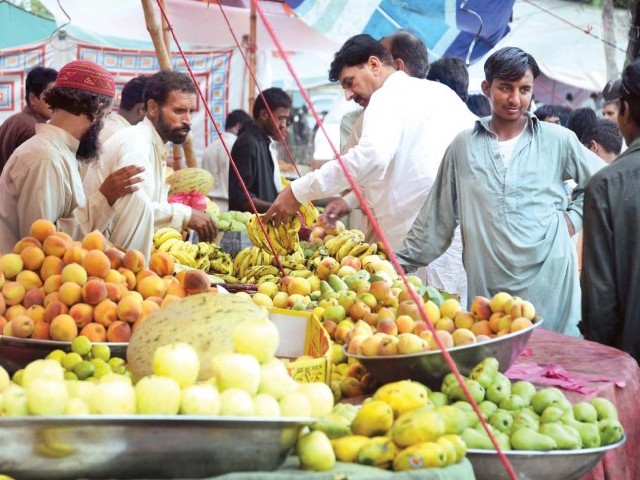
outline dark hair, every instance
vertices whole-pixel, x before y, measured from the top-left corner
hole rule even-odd
[[[560,121],[560,124],[565,127],[567,127],[568,123],[569,117],[572,111],[569,107],[562,105],[554,105],[555,114],[559,117]]]
[[[530,68],[532,72],[534,79],[540,74],[540,70],[536,61],[531,55],[516,47],[506,47],[500,49],[492,54],[486,61],[484,65],[485,78],[490,84],[496,78],[508,81],[516,81],[522,78]]]
[[[141,75],[128,81],[124,86],[121,93],[120,109],[128,111],[133,109],[138,104],[143,102],[144,91],[149,77]]]
[[[37,97],[39,97],[48,85],[56,80],[58,73],[55,69],[38,66],[34,68],[27,74],[25,82],[25,99],[27,104],[29,104],[29,94],[32,93]]]
[[[100,116],[105,109],[110,106],[113,100],[111,96],[89,92],[73,88],[65,87],[54,87],[44,93],[44,100],[49,105],[52,110],[62,110],[70,113],[74,115],[85,115],[93,122],[96,117]]]
[[[469,77],[467,66],[463,60],[455,57],[443,57],[432,63],[427,78],[429,80],[437,81],[450,87],[465,103],[468,97]]]
[[[546,104],[541,106],[535,110],[534,114],[538,119],[542,121],[546,120],[546,118],[554,116],[559,116],[556,111],[556,106],[552,104]]]
[[[620,106],[620,100],[619,98],[615,98],[617,99],[605,100],[602,105],[603,109],[606,105],[612,104],[619,108]]]
[[[427,78],[427,73],[429,69],[428,51],[423,41],[419,38],[408,31],[404,30],[400,30],[386,38],[390,41],[390,51],[394,60],[401,59],[404,63],[408,74],[413,77],[422,79]]]
[[[620,101],[619,111],[620,115],[625,115],[626,111],[626,105],[628,105],[630,110],[630,115],[634,123],[638,126],[640,126],[640,98],[632,95],[630,96],[621,96]]]
[[[597,119],[596,122],[587,129],[580,140],[586,147],[592,141],[594,141],[602,146],[606,152],[618,155],[621,151],[623,142],[623,138],[617,124],[607,119]]]
[[[240,128],[241,127],[248,123],[252,121],[251,117],[245,111],[240,109],[236,109],[228,114],[225,120],[225,128],[228,129],[240,124]]]
[[[491,107],[490,102],[488,98],[482,94],[474,94],[468,96],[466,104],[470,111],[479,117],[483,117],[491,115]]]
[[[579,108],[572,111],[569,115],[567,124],[567,128],[573,131],[583,144],[582,138],[586,130],[597,123],[597,117],[595,111],[589,108]]]
[[[174,71],[160,71],[148,78],[144,93],[144,105],[147,106],[149,100],[154,100],[161,108],[165,103],[171,92],[176,90],[187,93],[196,93],[195,85],[189,76],[183,73]]]
[[[350,67],[360,65],[366,63],[371,56],[377,57],[383,64],[393,66],[393,58],[390,51],[368,34],[360,34],[354,36],[347,40],[336,54],[330,66],[329,75],[329,80],[332,82],[338,81],[341,71],[346,67]]]
[[[291,109],[292,101],[289,95],[283,90],[277,87],[274,87],[263,90],[257,97],[254,104],[252,112],[254,120],[258,118],[261,111],[267,108],[265,105],[266,104],[271,112],[278,108],[284,108]]]

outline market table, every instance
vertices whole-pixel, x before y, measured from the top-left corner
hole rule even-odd
[[[619,418],[625,429],[627,437],[626,443],[621,447],[608,452],[590,473],[582,477],[581,480],[631,480],[640,479],[640,410],[637,403],[640,398],[640,368],[634,358],[624,352],[604,345],[538,328],[534,331],[526,349],[515,362],[514,370],[537,364],[552,370],[558,370],[562,377],[562,369],[571,375],[570,380],[574,382],[577,388],[592,390],[586,393],[565,390],[565,394],[572,403],[589,400],[597,396],[605,397],[616,404],[619,414]],[[531,380],[540,386],[550,380],[541,379],[542,383]],[[510,371],[506,374],[511,377]]]

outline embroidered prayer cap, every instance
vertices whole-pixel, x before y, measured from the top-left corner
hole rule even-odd
[[[115,84],[112,74],[102,67],[92,62],[84,60],[75,60],[63,66],[60,70],[57,77],[55,87],[65,87],[108,96],[115,97]]]
[[[640,97],[640,59],[634,61],[625,67],[622,74],[622,77],[608,82],[603,91],[603,98],[608,101],[618,99],[623,96],[627,96]]]

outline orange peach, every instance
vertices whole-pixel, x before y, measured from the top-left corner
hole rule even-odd
[[[59,301],[59,292],[52,292],[48,294],[46,294],[46,295],[43,302],[43,306],[46,308],[52,301]]]
[[[152,254],[150,258],[149,265],[150,269],[160,276],[171,275],[174,273],[175,263],[173,258],[167,252],[157,251]]]
[[[74,318],[67,314],[60,314],[52,319],[49,334],[53,340],[64,341],[70,341],[77,337],[78,333],[78,329]]]
[[[49,236],[56,232],[56,228],[54,224],[50,221],[45,219],[38,219],[33,222],[30,227],[30,235],[35,238],[41,242],[45,240]]]
[[[477,342],[475,336],[471,330],[464,328],[458,328],[453,332],[452,337],[454,342],[454,346],[460,346],[464,345],[473,344]]]
[[[404,300],[399,303],[398,308],[398,315],[406,315],[410,316],[414,320],[422,320],[420,313],[419,306],[412,300]]]
[[[187,293],[190,295],[207,292],[211,283],[209,278],[206,273],[200,270],[187,270],[183,278],[183,285]]]
[[[379,302],[383,300],[389,296],[391,287],[390,284],[383,280],[378,280],[373,282],[372,282],[370,286],[369,291],[376,299]]]
[[[70,265],[68,264],[75,263],[82,264],[83,258],[87,255],[87,250],[80,246],[74,245],[66,250],[62,258],[65,265]]]
[[[45,308],[41,305],[33,305],[28,307],[25,313],[27,315],[34,321],[34,325],[39,323],[44,322],[44,316]]]
[[[36,305],[43,306],[44,302],[45,294],[43,288],[34,287],[26,291],[25,295],[22,301],[23,306],[28,309],[32,306]]]
[[[10,321],[11,325],[11,329],[13,336],[22,338],[26,338],[30,337],[33,331],[34,327],[34,322],[29,316],[25,315],[18,315]]]
[[[2,288],[2,295],[4,296],[6,304],[11,306],[16,305],[21,303],[25,295],[26,291],[23,285],[18,282],[7,281]]]
[[[97,305],[95,307],[93,313],[94,321],[106,327],[107,327],[117,320],[117,304],[109,299],[105,299]]]
[[[0,256],[0,269],[4,275],[7,280],[12,280],[23,270],[24,266],[23,260],[20,255],[14,253],[4,254],[5,255]]]
[[[127,282],[125,276],[118,271],[113,269],[110,269],[106,276],[103,278],[105,282],[114,283],[121,283],[126,284]]]
[[[378,322],[379,320],[377,312],[368,312],[363,315],[363,316],[361,320],[373,327],[377,327]]]
[[[30,246],[34,246],[39,248],[43,247],[40,241],[33,237],[23,237],[14,245],[13,249],[13,253],[20,255],[22,251],[26,248]]]
[[[0,293],[0,315],[3,315],[6,310],[6,302],[3,296]]]
[[[4,315],[8,322],[9,321],[19,315],[27,314],[26,313],[26,309],[23,305],[20,304],[11,306],[8,309],[7,308]]]
[[[42,265],[40,269],[40,277],[44,280],[51,276],[56,275],[60,275],[64,267],[64,262],[60,258],[53,256],[47,256],[43,261]]]
[[[49,304],[45,306],[44,321],[49,323],[57,316],[63,314],[67,314],[69,310],[65,304],[58,300],[52,300]]]
[[[387,307],[383,307],[378,310],[378,318],[379,320],[384,318],[390,320],[395,321],[396,317],[397,317],[396,312],[391,308]]]
[[[481,320],[476,322],[472,325],[470,329],[476,336],[483,335],[487,336],[493,333],[488,320]]]
[[[121,285],[119,284],[109,282],[105,282],[105,286],[107,293],[107,297],[114,302],[118,302],[120,299],[122,294]],[[125,289],[126,291],[126,286]]]
[[[119,320],[125,321],[129,323],[134,323],[142,314],[142,301],[138,299],[133,295],[127,295],[121,299],[118,303],[117,308],[117,315]]]
[[[82,247],[88,250],[97,250],[104,251],[106,247],[106,240],[103,234],[99,230],[95,230],[85,235],[82,241]]]
[[[33,331],[31,335],[31,339],[46,340],[50,340],[51,338],[49,333],[50,331],[50,324],[46,322],[42,321],[43,322],[35,322]]]
[[[155,275],[148,276],[144,278],[137,283],[137,291],[140,292],[144,299],[145,298],[156,296],[162,298],[166,292],[166,287],[165,283],[163,279],[154,274]]]
[[[84,302],[90,305],[96,305],[102,301],[107,298],[108,295],[105,283],[101,278],[91,278],[82,288],[82,297]]]
[[[58,275],[52,275],[45,280],[43,286],[45,294],[48,294],[54,292],[58,292],[60,287],[62,283],[61,275],[57,274]]]
[[[128,342],[131,336],[132,331],[131,326],[127,323],[123,321],[115,321],[108,327],[107,332],[107,340],[110,342]]]
[[[122,261],[123,266],[131,271],[135,274],[146,267],[146,262],[143,254],[139,251],[131,249],[127,251]]]
[[[499,311],[492,314],[489,320],[489,325],[492,331],[492,333],[497,333],[499,330],[499,322],[501,318],[506,315],[503,312]]]
[[[151,276],[155,277],[160,278],[156,273],[149,269],[144,269],[140,270],[136,275],[136,286],[145,278]]]
[[[145,317],[156,311],[160,309],[160,304],[156,302],[152,301],[149,299],[145,299],[142,303],[142,316]],[[162,299],[160,299],[160,303],[162,302]]]
[[[185,289],[181,284],[173,282],[171,282],[168,286],[166,292],[165,297],[171,295],[171,296],[175,296],[181,298],[187,297],[187,293]]]
[[[510,327],[510,331],[513,332],[527,328],[533,325],[530,319],[525,317],[519,317],[514,319],[513,320]]]
[[[395,321],[399,335],[400,334],[412,332],[414,327],[415,322],[413,318],[408,315],[398,315]]]
[[[16,276],[16,281],[22,285],[27,290],[35,287],[36,288],[40,287],[44,284],[38,274],[32,271],[28,270],[24,270]]]
[[[456,328],[470,329],[473,324],[475,323],[475,319],[471,313],[466,311],[462,311],[457,312],[454,318]]]
[[[82,301],[82,287],[74,282],[64,282],[61,286],[58,292],[58,296],[59,300],[67,306],[70,307],[73,305]]]
[[[84,303],[77,303],[71,307],[69,311],[69,315],[74,319],[79,330],[89,323],[93,320],[93,313],[94,309],[91,305]]]
[[[65,239],[59,236],[51,235],[44,240],[42,248],[43,252],[48,256],[51,255],[62,259],[65,253],[72,246]]]
[[[80,265],[75,263],[71,263],[73,264],[66,265],[61,272],[61,276],[63,283],[68,282],[72,282],[82,286],[86,283],[88,278],[86,270]]]
[[[45,257],[43,250],[36,246],[32,245],[28,246],[21,251],[20,255],[23,261],[24,268],[28,270],[37,271],[39,270]]]
[[[349,315],[352,320],[356,321],[362,319],[367,313],[371,313],[371,308],[360,300],[356,300],[349,310]]]
[[[101,324],[92,322],[84,326],[80,332],[80,335],[85,336],[93,343],[99,343],[107,341],[107,331],[105,327]]]
[[[136,284],[136,278],[134,273],[130,270],[124,267],[120,267],[118,270],[119,273],[122,274],[125,279],[127,286],[129,290],[133,290],[135,288]]]
[[[504,332],[509,333],[511,330],[511,326],[513,319],[514,318],[510,315],[503,315],[499,320],[498,325],[498,329],[497,333]]]
[[[3,336],[13,336],[12,330],[11,328],[11,324],[10,320],[4,322],[2,333]]]
[[[436,340],[436,336],[439,339],[446,349],[452,348],[454,345],[453,337],[448,331],[442,330],[437,330],[434,335],[432,335],[428,341],[430,350],[441,350]]]
[[[162,303],[163,298],[158,296],[151,296],[146,298],[145,298],[143,302],[144,304],[144,301],[149,301],[158,305],[159,307]]]
[[[105,255],[109,258],[111,265],[111,269],[116,270],[122,266],[122,261],[124,257],[125,253],[121,251],[116,248],[110,248],[104,251]]]
[[[75,245],[75,243],[71,236],[65,232],[59,231],[52,233],[52,236],[56,236],[62,238],[70,247]]]
[[[182,297],[175,295],[171,294],[167,294],[164,298],[161,304],[161,308],[173,302],[181,300]]]
[[[446,331],[452,334],[456,327],[454,321],[448,317],[444,316],[443,316],[436,322],[435,327],[436,330]]]
[[[471,307],[471,312],[477,319],[484,320],[488,320],[492,314],[492,311],[490,305],[490,300],[483,296],[474,296]]]
[[[89,250],[82,260],[82,264],[88,275],[103,278],[108,274],[111,269],[111,263],[108,257],[100,250]]]

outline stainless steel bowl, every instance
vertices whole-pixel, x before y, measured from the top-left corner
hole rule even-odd
[[[520,480],[542,479],[547,480],[576,480],[593,469],[607,451],[614,449],[625,443],[627,437],[623,437],[619,442],[604,447],[576,450],[559,450],[546,452],[534,451],[506,451],[505,453],[515,472]],[[498,480],[510,478],[504,466],[498,457],[495,450],[488,450],[468,449],[467,456],[473,466],[475,475],[477,480]]]
[[[35,360],[44,358],[51,352],[57,349],[67,352],[71,351],[71,342],[56,341],[50,340],[40,340],[7,336],[0,336],[0,365],[6,369],[11,375],[21,368],[25,367],[29,363]],[[104,343],[109,346],[111,351],[111,356],[121,357],[126,360],[126,356],[127,342]]]
[[[202,478],[233,472],[275,470],[284,462],[303,426],[313,423],[313,419],[303,418],[270,419],[250,417],[150,416],[94,416],[44,417],[5,417],[0,420],[0,471],[13,477],[36,480],[53,479],[58,480],[84,478]]]
[[[346,344],[343,351],[346,356],[355,358],[375,377],[383,384],[406,379],[417,380],[432,389],[439,390],[443,379],[451,370],[445,361],[441,351],[432,351],[401,355],[375,356],[366,356],[347,353]],[[515,361],[526,345],[534,329],[538,327],[544,322],[539,318],[532,326],[508,335],[495,338],[485,342],[451,348],[447,350],[456,364],[461,374],[465,375],[469,374],[472,368],[486,357],[494,357],[498,360],[501,372],[505,372]]]

